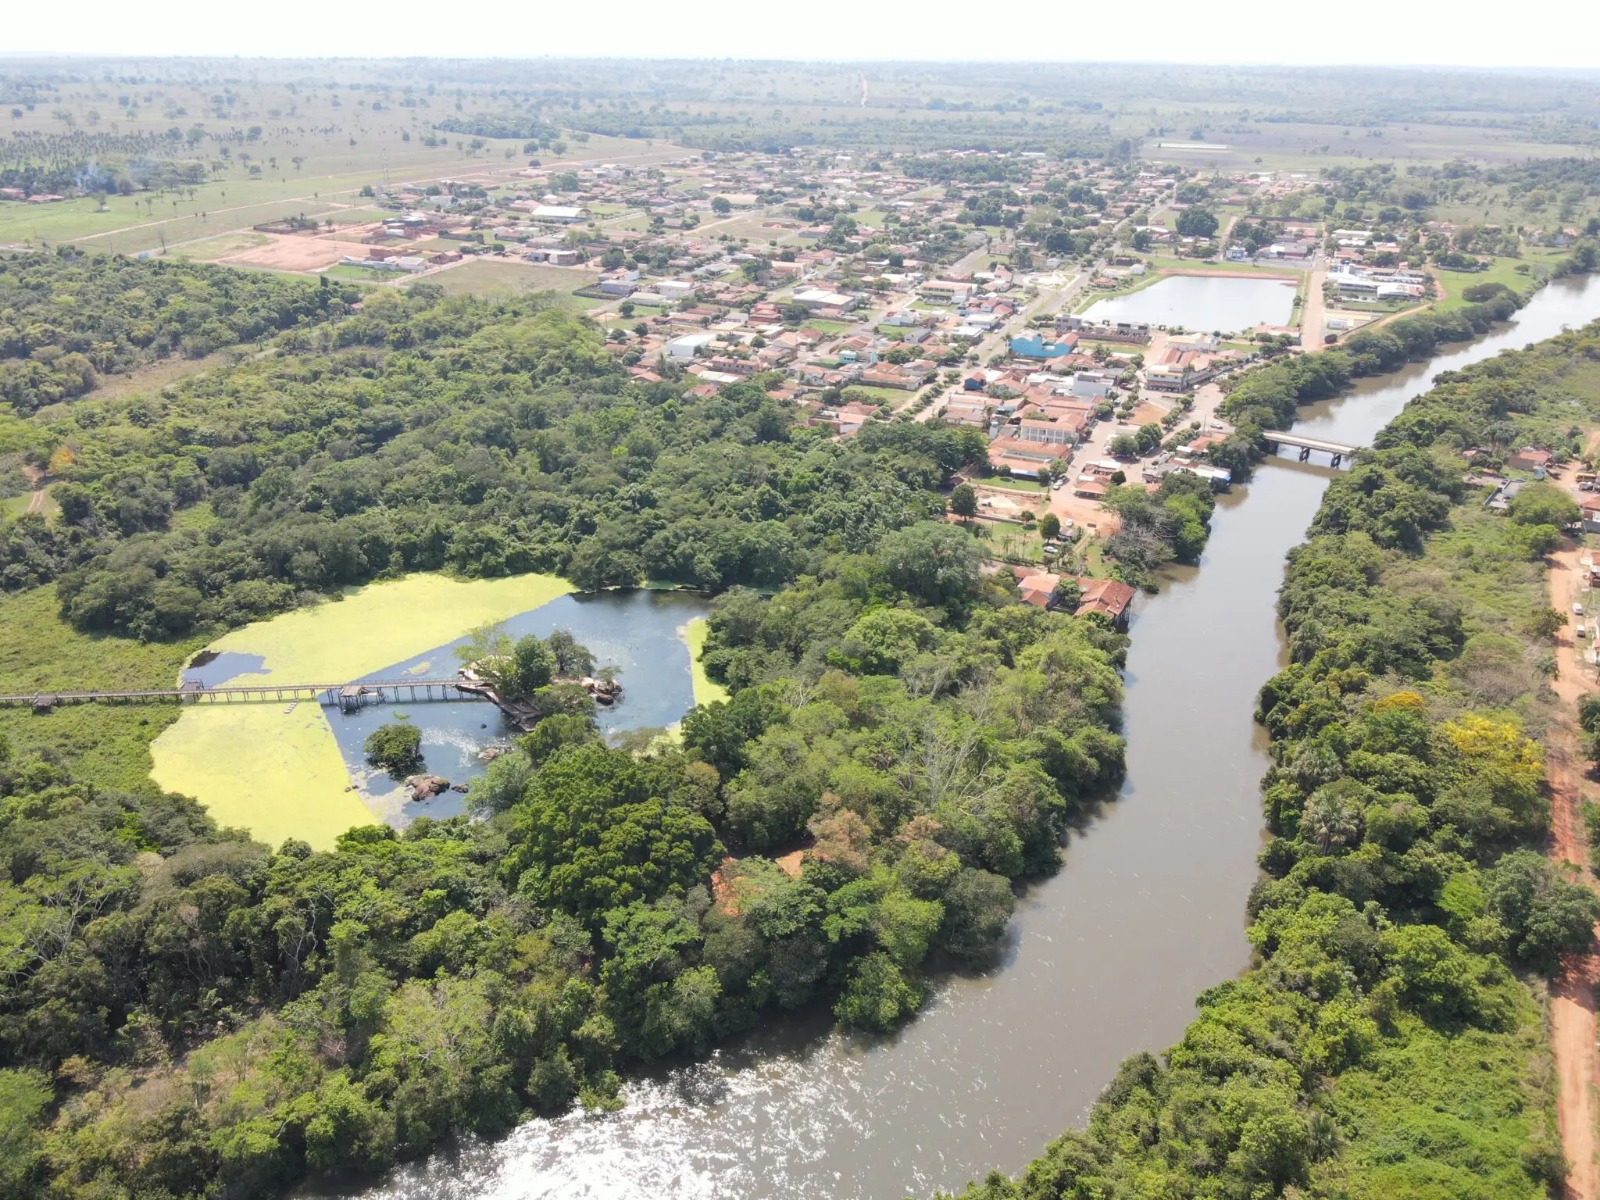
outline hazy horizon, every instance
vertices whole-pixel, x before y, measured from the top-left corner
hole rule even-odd
[[[1360,2],[1329,11],[1287,6],[1279,11],[1258,10],[1251,25],[1225,18],[1194,24],[1195,8],[1168,0],[1150,0],[1131,16],[1125,11],[1074,11],[1069,20],[1039,0],[1022,0],[988,22],[952,5],[923,6],[912,23],[898,10],[865,8],[840,21],[802,10],[756,9],[728,0],[703,0],[673,9],[620,0],[600,10],[549,8],[536,16],[506,0],[485,0],[471,9],[472,32],[484,31],[484,48],[449,46],[455,31],[432,10],[391,7],[381,14],[285,0],[246,27],[218,27],[216,6],[196,0],[163,0],[154,10],[89,0],[66,17],[29,6],[9,18],[4,57],[120,58],[413,58],[750,60],[853,63],[1025,63],[1357,67],[1600,70],[1594,39],[1570,36],[1593,17],[1577,0],[1538,0],[1518,6],[1515,21],[1483,30],[1439,20],[1434,9]],[[1059,53],[1040,53],[1041,43],[1060,41]],[[1147,36],[1129,37],[1130,20]]]

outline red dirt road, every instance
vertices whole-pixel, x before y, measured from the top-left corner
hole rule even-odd
[[[1596,994],[1600,979],[1600,958],[1592,951],[1569,961],[1551,993],[1551,1035],[1560,1088],[1558,1105],[1560,1132],[1570,1167],[1566,1192],[1568,1200],[1600,1200],[1600,1166],[1597,1162],[1596,1115],[1596,1088],[1600,1086],[1600,1054],[1597,1050]],[[1558,673],[1554,687],[1561,701],[1560,723],[1552,729],[1547,748],[1547,767],[1552,799],[1552,859],[1577,864],[1582,878],[1593,888],[1597,883],[1585,866],[1589,857],[1582,811],[1584,771],[1575,725],[1577,702],[1590,689],[1588,672],[1594,669],[1579,658],[1580,642],[1569,624],[1558,636]],[[1551,604],[1566,614],[1582,591],[1577,549],[1567,549],[1553,556],[1549,580]]]

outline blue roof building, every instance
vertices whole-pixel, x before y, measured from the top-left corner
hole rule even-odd
[[[1012,338],[1010,348],[1012,353],[1024,357],[1040,359],[1047,359],[1064,356],[1073,352],[1075,346],[1068,342],[1052,340],[1047,342],[1042,334],[1035,333]]]

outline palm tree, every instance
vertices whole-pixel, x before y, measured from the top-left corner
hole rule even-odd
[[[1364,827],[1361,810],[1351,799],[1331,789],[1325,788],[1313,794],[1306,804],[1302,814],[1301,825],[1302,836],[1315,844],[1323,854],[1330,853],[1333,849],[1351,846],[1360,840]]]

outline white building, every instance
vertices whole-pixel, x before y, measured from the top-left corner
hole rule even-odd
[[[1115,385],[1116,377],[1107,372],[1089,371],[1079,371],[1073,378],[1071,394],[1083,398],[1104,399]]]
[[[665,348],[668,356],[674,359],[684,361],[692,360],[700,349],[710,345],[715,339],[715,335],[708,332],[699,332],[682,335],[667,342]]]
[[[547,205],[536,205],[529,212],[534,220],[563,224],[572,224],[584,220],[584,210],[577,206]]]
[[[934,280],[923,283],[918,290],[923,298],[936,303],[963,304],[973,290],[971,284]]]
[[[856,297],[847,294],[812,288],[796,292],[793,297],[793,301],[810,309],[825,308],[835,308],[847,311],[856,305]]]

